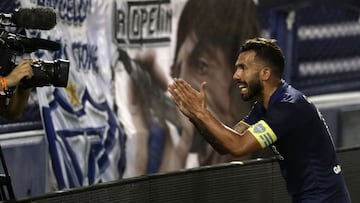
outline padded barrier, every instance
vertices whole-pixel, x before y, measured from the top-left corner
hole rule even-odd
[[[39,203],[46,202],[58,203],[77,202],[104,202],[108,203],[115,202],[167,202],[184,202],[188,203],[209,202],[215,202],[270,203],[274,202],[279,203],[286,203],[291,202],[286,190],[284,181],[280,174],[279,168],[278,164],[274,158],[267,159],[251,160],[243,162],[235,162],[205,167],[201,167],[168,173],[147,175],[85,187],[55,192],[40,196],[20,199],[16,202],[35,202]],[[338,150],[338,154],[340,159],[343,171],[351,196],[353,202],[360,202],[360,194],[358,191],[360,187],[360,164],[359,160],[360,154],[360,146]]]

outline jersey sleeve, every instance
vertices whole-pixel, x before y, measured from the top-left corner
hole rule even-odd
[[[254,106],[253,104],[252,108],[247,116],[245,116],[241,122],[246,124],[246,125],[250,126],[254,124],[260,120],[260,116],[263,112],[261,105],[257,104],[259,103],[254,103]]]

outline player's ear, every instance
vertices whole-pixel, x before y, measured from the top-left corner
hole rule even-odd
[[[268,80],[270,77],[272,73],[271,68],[267,66],[263,67],[260,71],[260,76],[262,80]]]

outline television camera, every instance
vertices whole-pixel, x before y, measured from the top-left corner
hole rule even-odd
[[[17,65],[15,61],[16,57],[42,49],[50,51],[58,51],[62,46],[58,43],[53,41],[37,38],[28,38],[22,35],[12,33],[6,30],[6,26],[11,27],[18,27],[28,29],[32,29],[51,30],[56,24],[56,14],[53,9],[44,7],[40,7],[36,8],[21,8],[10,14],[6,14],[0,13],[0,76],[7,76]],[[33,73],[33,77],[29,79],[23,78],[18,86],[24,88],[39,87],[44,86],[67,87],[69,68],[69,61],[64,59],[57,59],[52,61],[48,61],[39,59],[37,62],[32,65]]]

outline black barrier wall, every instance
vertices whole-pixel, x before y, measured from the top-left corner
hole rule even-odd
[[[156,203],[167,202],[191,203],[218,202],[265,203],[287,203],[291,202],[290,198],[287,193],[284,180],[281,176],[278,164],[274,158],[269,159],[253,160],[242,162],[235,162],[213,166],[197,168],[170,173],[149,175],[126,179],[120,181],[112,182],[52,193],[41,196],[17,200],[17,202],[50,202],[55,203],[92,202],[96,203],[103,202],[109,203],[116,202],[152,202]],[[343,171],[353,203],[360,202],[360,162],[358,158],[360,155],[360,147],[351,148],[338,150],[338,155],[340,159]]]

